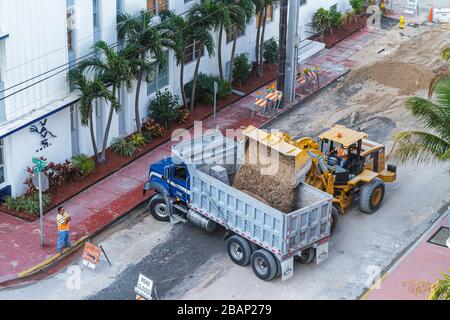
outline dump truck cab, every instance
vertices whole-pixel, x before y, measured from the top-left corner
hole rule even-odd
[[[184,163],[175,163],[172,158],[165,158],[149,166],[149,177],[144,186],[144,194],[151,189],[157,193],[157,197],[153,197],[149,205],[151,206],[150,211],[157,220],[164,221],[170,220],[169,211],[167,207],[167,200],[176,204],[186,204],[189,199],[189,191],[190,187],[189,182],[189,171]]]

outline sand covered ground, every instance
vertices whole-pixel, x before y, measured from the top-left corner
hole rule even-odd
[[[404,103],[406,98],[413,95],[427,97],[429,84],[434,75],[450,69],[450,64],[439,57],[439,52],[450,44],[450,24],[424,25],[417,28],[409,27],[403,30],[395,27],[379,37],[361,50],[349,57],[355,64],[350,73],[344,77],[334,86],[292,111],[289,116],[272,122],[266,128],[281,129],[296,137],[303,136],[316,136],[336,123],[342,124],[352,128],[360,128],[369,134],[369,139],[387,144],[388,148],[392,145],[392,133],[403,130],[422,128],[415,118],[405,109]]]

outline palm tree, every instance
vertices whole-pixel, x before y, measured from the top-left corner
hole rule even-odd
[[[217,26],[217,4],[210,0],[202,0],[201,2],[193,5],[189,11],[187,17],[188,26],[189,25],[187,37],[187,43],[192,43],[194,46],[194,50],[196,50],[195,43],[199,43],[199,51],[197,54],[196,65],[195,69],[191,95],[190,108],[191,113],[193,113],[195,101],[195,94],[198,75],[203,50],[205,47],[210,57],[214,54],[214,41],[211,35],[210,30]]]
[[[434,89],[437,83],[448,76],[448,68],[442,68],[433,78],[430,83],[428,97],[431,98],[433,94]],[[450,61],[450,46],[445,48],[441,51],[440,56],[443,60]]]
[[[224,75],[222,63],[222,41],[224,28],[226,30],[230,29],[232,24],[231,15],[232,13],[230,12],[231,8],[231,3],[235,1],[231,0],[219,0],[216,2],[217,10],[217,25],[214,27],[217,27],[219,32],[218,39],[218,45],[217,54],[219,70],[219,75],[220,79],[224,80]],[[237,23],[234,20],[233,23]],[[241,12],[242,14],[242,9]]]
[[[429,129],[429,132],[419,131],[409,131],[401,132],[395,135],[396,144],[398,144],[394,150],[394,157],[401,162],[405,162],[409,160],[414,160],[419,163],[423,163],[437,161],[448,161],[450,158],[450,76],[445,81],[438,83],[435,88],[435,92],[437,96],[436,103],[419,97],[412,97],[408,99],[406,103],[407,107],[412,113],[416,117]]]
[[[264,2],[266,0],[252,0],[255,7],[255,15],[258,17],[257,22],[256,44],[255,48],[256,60],[256,66],[259,71],[260,57],[262,44],[260,43],[261,37],[262,19],[265,13],[265,9]]]
[[[135,120],[137,131],[141,132],[141,121],[139,109],[139,100],[141,87],[145,74],[147,83],[154,77],[157,71],[157,66],[165,63],[165,57],[163,53],[163,46],[161,36],[157,28],[152,25],[152,14],[146,10],[142,10],[138,16],[132,16],[127,13],[122,13],[118,15],[118,33],[119,37],[122,41],[127,40],[127,46],[125,50],[135,78],[137,82],[135,97]],[[153,57],[157,62],[150,62],[149,57]]]
[[[126,56],[127,50],[118,52],[112,48],[104,41],[100,41],[93,45],[94,57],[81,62],[80,67],[94,70],[97,77],[107,85],[111,87],[111,91],[110,108],[101,151],[98,161],[100,163],[106,162],[106,151],[110,129],[114,112],[118,112],[121,107],[120,103],[117,99],[117,89],[125,84],[128,91],[130,91],[132,86],[132,81],[134,78],[133,70]]]
[[[99,162],[99,154],[94,131],[93,116],[93,101],[104,100],[105,102],[113,100],[113,97],[103,82],[97,78],[93,80],[88,80],[85,76],[83,67],[78,66],[70,70],[69,75],[69,79],[72,85],[80,91],[79,107],[81,118],[81,125],[89,127],[91,140],[96,161]]]
[[[185,55],[185,49],[188,44],[187,42],[189,27],[185,19],[171,11],[166,10],[160,13],[161,21],[159,28],[164,29],[167,35],[162,38],[171,40],[167,45],[174,53],[175,58],[179,67],[180,65],[180,86],[183,104],[184,107],[186,107],[187,102],[186,94],[184,86],[184,77]]]
[[[265,39],[265,32],[267,20],[267,14],[270,7],[272,7],[272,11],[273,10],[277,7],[280,2],[280,0],[262,0],[263,6],[264,6],[263,10],[262,21],[260,20],[260,24],[262,23],[261,38],[259,42],[259,59],[258,63],[259,69],[259,74],[261,78],[263,75],[263,47]]]
[[[232,2],[229,8],[230,16],[233,23],[231,27],[227,32],[232,33],[233,40],[231,56],[230,62],[229,83],[231,84],[233,80],[233,72],[235,55],[238,35],[240,31],[245,30],[246,26],[251,22],[254,14],[255,8],[254,4],[252,0],[227,0]]]

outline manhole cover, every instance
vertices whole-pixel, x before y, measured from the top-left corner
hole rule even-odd
[[[450,235],[450,231],[449,228],[441,226],[428,241],[430,243],[441,246],[446,247],[447,247],[446,242]]]

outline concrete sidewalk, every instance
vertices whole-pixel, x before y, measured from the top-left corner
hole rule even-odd
[[[90,237],[104,229],[126,214],[149,197],[143,197],[142,192],[143,185],[147,178],[149,164],[161,159],[165,156],[170,156],[171,146],[174,142],[169,141],[146,154],[117,172],[84,191],[62,204],[72,216],[71,229],[71,236],[72,244],[77,245],[74,249],[60,255],[55,252],[57,231],[55,222],[56,210],[47,213],[44,218],[45,247],[40,247],[40,232],[39,221],[28,223],[0,212],[0,281],[0,285],[25,278],[47,268],[52,267],[65,258],[79,247]],[[348,72],[353,62],[348,58],[356,52],[354,48],[343,46],[330,49],[326,49],[303,63],[311,65],[319,65],[321,72],[320,85],[309,92],[300,94],[296,102],[282,109],[280,113],[284,112],[331,84]],[[257,114],[251,118],[254,103],[257,90],[256,91],[217,113],[217,124],[221,130],[244,128],[250,124],[259,127],[271,120],[261,117]],[[212,116],[203,121],[203,130],[214,127]],[[360,37],[367,34],[367,30],[361,30]],[[264,95],[265,87],[259,89]]]
[[[393,299],[398,300],[426,300],[428,292],[420,288],[433,283],[438,279],[442,277],[442,273],[448,273],[450,266],[450,248],[428,242],[441,227],[448,227],[447,214],[444,214],[435,225],[428,230],[413,247],[412,246],[382,278],[378,288],[371,288],[361,299],[374,300],[389,300]]]

